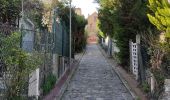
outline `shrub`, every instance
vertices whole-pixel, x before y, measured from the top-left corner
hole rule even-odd
[[[150,88],[149,84],[145,82],[145,83],[142,84],[142,89],[145,93],[149,93],[150,92]]]
[[[28,53],[23,50],[20,48],[21,34],[20,32],[14,32],[9,35],[5,35],[1,33],[0,34],[0,47],[1,45],[0,52],[0,62],[2,63],[1,67],[3,70],[3,74],[1,71],[1,75],[3,75],[3,83],[5,84],[6,88],[5,97],[10,100],[11,98],[17,100],[23,97],[23,96],[27,90],[27,82],[26,80],[29,74],[38,67],[41,63],[41,56],[36,52]]]
[[[54,74],[49,74],[47,77],[47,79],[43,85],[42,87],[43,91],[44,94],[50,93],[48,92],[53,88],[55,84],[57,79],[56,76],[52,75]]]
[[[162,71],[158,69],[154,69],[153,72],[155,78],[157,82],[158,88],[159,89],[163,88],[164,84],[165,77],[163,72]]]

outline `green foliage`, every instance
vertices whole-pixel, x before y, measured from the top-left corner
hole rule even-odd
[[[137,100],[141,100],[138,96],[136,99]]]
[[[149,61],[148,59],[149,66],[154,76],[154,80],[156,81],[155,88],[153,95],[156,99],[157,98],[160,96],[161,92],[163,92],[164,82],[164,80],[167,74],[168,77],[168,69],[166,68],[169,64],[169,60],[168,59],[170,50],[169,46],[170,47],[168,43],[161,41],[160,40],[160,36],[157,34],[160,34],[160,32],[156,30],[150,29],[149,30],[148,29],[144,35],[143,33],[142,39],[144,43],[145,41],[145,46],[146,46],[148,51],[147,52],[149,55]]]
[[[85,16],[78,15],[75,13],[74,8],[71,9],[72,13],[72,17],[71,15],[72,23],[72,30],[71,28],[72,33],[72,37],[73,41],[72,39],[73,42],[71,42],[76,44],[73,44],[74,50],[75,52],[79,52],[83,50],[85,48],[86,44],[86,40],[85,27],[87,23],[87,20],[83,17]],[[70,9],[68,5],[66,4],[65,6],[64,4],[60,2],[58,5],[58,9],[59,7],[58,12],[59,12],[58,14],[62,21],[64,21],[66,26],[66,29],[68,29],[71,27],[69,26],[70,24],[69,20],[70,21],[69,15],[70,11],[69,11]]]
[[[145,82],[145,83],[142,84],[142,89],[145,93],[149,93],[150,92],[150,88],[149,84]]]
[[[23,0],[0,0],[0,11],[1,9],[0,16],[0,23],[8,23],[9,25],[18,26],[16,25],[16,21],[18,21],[21,17],[22,4],[21,1]],[[38,28],[42,28],[43,24],[42,26],[42,20],[43,12],[44,8],[42,2],[39,0],[24,0],[24,16],[31,19]]]
[[[120,3],[116,1],[119,1],[117,0],[100,0],[99,3],[101,7],[99,10],[98,16],[99,20],[98,26],[100,29],[105,35],[105,36],[108,35],[112,37],[113,37],[114,33],[117,31],[118,22],[117,24],[118,19],[118,15],[119,15],[117,11],[118,6],[119,8]]]
[[[165,73],[164,74],[161,70],[157,69],[153,69],[152,71],[157,82],[158,88],[162,88],[164,85],[165,75],[164,77]]]
[[[42,22],[43,14],[46,9],[45,8],[42,2],[43,1],[37,0],[27,0],[25,1],[24,2],[24,16],[32,20],[36,27],[37,28],[43,28],[44,24]]]
[[[159,69],[153,69],[152,72],[154,75],[155,81],[156,79],[156,83],[155,86],[156,84],[153,96],[156,98],[160,98],[159,97],[162,93],[164,90],[164,83],[165,77],[165,73]]]
[[[84,17],[84,16],[77,15],[74,10],[74,8],[71,9],[72,13],[72,17],[71,15],[72,23],[72,32],[73,34],[77,32],[76,31],[80,30],[81,28],[81,31],[84,31],[85,26],[87,23],[87,22]],[[58,14],[63,21],[65,21],[66,26],[69,30],[69,20],[70,20],[69,16],[70,10],[69,6],[65,6],[63,3],[59,3],[58,5],[59,9],[58,10]]]
[[[98,34],[100,37],[105,37],[105,35],[100,29],[101,22],[98,20],[97,21],[97,30],[99,31]]]
[[[41,56],[37,53],[36,52],[32,53],[27,53],[20,48],[20,39],[21,35],[19,32],[15,32],[8,36],[0,33],[0,43],[1,49],[0,47],[1,58],[1,62],[3,62],[4,75],[8,75],[3,77],[6,84],[5,84],[7,88],[7,98],[20,97],[22,94],[24,90],[25,92],[26,87],[25,86],[27,82],[26,79],[27,79],[29,74],[41,64]]]
[[[46,79],[47,79],[43,85],[42,87],[43,91],[44,95],[45,94],[49,93],[52,88],[53,88],[55,84],[57,79],[55,78],[57,77],[52,74],[49,74]]]
[[[112,37],[117,41],[116,44],[120,51],[118,54],[119,61],[120,61],[122,65],[128,66],[129,59],[128,61],[127,58],[129,58],[129,41],[130,39],[135,40],[135,37],[137,33],[141,33],[145,30],[151,25],[147,19],[146,13],[147,9],[146,4],[143,0],[131,0],[133,1],[125,0],[95,0],[100,4],[99,15],[99,22],[100,20],[99,26],[100,30],[105,34],[103,35],[108,35]],[[128,69],[127,67],[126,69]]]
[[[165,32],[165,36],[168,38],[170,38],[170,16],[169,18],[170,14],[170,2],[169,4],[168,0],[160,0],[162,1],[158,0],[149,0],[149,2],[148,6],[152,12],[152,13],[147,14],[148,17],[150,22],[158,28],[156,29],[160,29],[158,30]]]
[[[76,26],[72,26],[74,27],[73,30],[74,38],[76,43],[75,44],[75,52],[80,52],[84,49],[86,45],[86,41],[87,35],[85,33],[85,27],[87,23],[87,22],[84,17],[85,16],[82,16],[75,14],[75,20],[73,20],[75,25]]]
[[[16,19],[20,17],[19,16],[21,9],[21,0],[0,0],[0,11],[1,9],[0,16],[0,22],[3,23],[7,23],[7,22],[11,25],[15,25]]]
[[[163,68],[167,78],[170,78],[170,58],[169,54],[170,56],[170,51],[164,56],[166,57],[164,57],[162,62],[164,62],[162,65]]]

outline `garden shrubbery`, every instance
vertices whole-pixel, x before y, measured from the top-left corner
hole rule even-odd
[[[54,74],[49,74],[47,77],[45,82],[42,87],[43,91],[44,96],[45,95],[48,94],[53,87],[54,87],[57,80],[56,76],[52,75]]]

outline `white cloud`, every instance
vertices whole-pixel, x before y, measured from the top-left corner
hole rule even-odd
[[[96,11],[97,13],[97,9],[95,9],[99,6],[95,3],[92,2],[95,0],[72,0],[72,5],[76,7],[78,7],[82,9],[82,14],[84,14],[87,19],[89,13],[90,14],[91,14]]]

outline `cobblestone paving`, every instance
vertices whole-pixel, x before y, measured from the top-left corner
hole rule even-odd
[[[111,71],[112,69],[110,65],[107,62],[104,57],[101,53],[97,46],[98,45],[88,45],[86,54],[84,55],[79,65],[79,67],[75,74],[71,80],[69,85],[62,98],[62,100],[133,100],[132,97],[119,78],[113,70],[113,72]]]

